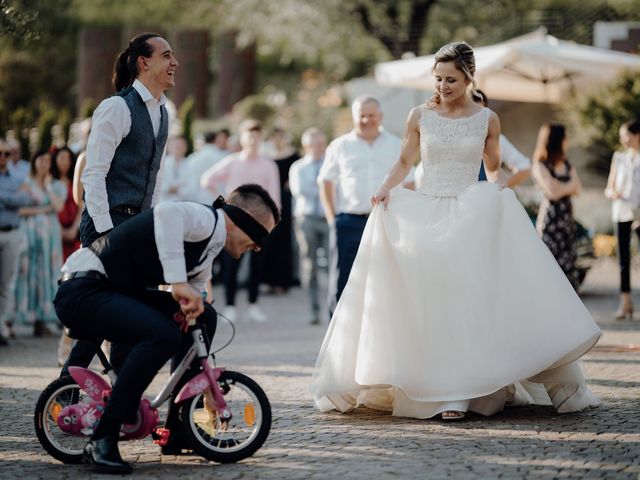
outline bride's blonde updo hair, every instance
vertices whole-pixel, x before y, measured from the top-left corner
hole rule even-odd
[[[434,71],[438,63],[453,62],[456,68],[463,73],[470,81],[472,86],[471,91],[472,95],[479,96],[477,92],[477,85],[474,76],[476,69],[475,59],[472,47],[467,42],[454,42],[445,45],[439,49],[435,56],[433,69]],[[439,104],[441,99],[438,91],[435,91],[429,102],[431,106]]]

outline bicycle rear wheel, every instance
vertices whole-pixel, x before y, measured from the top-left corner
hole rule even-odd
[[[183,434],[192,446],[195,452],[208,459],[221,463],[233,463],[253,455],[263,444],[269,433],[271,425],[271,406],[265,393],[257,383],[247,376],[237,372],[224,371],[218,380],[221,390],[233,416],[230,421],[223,421],[214,409],[213,411],[205,406],[204,395],[200,394],[181,403],[180,416]]]

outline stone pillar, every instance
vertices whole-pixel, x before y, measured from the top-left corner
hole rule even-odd
[[[194,97],[196,116],[202,118],[207,117],[209,76],[208,67],[208,54],[209,36],[206,30],[180,30],[173,35],[171,44],[177,59],[180,65],[176,72],[176,85],[169,94],[178,109],[188,96]]]
[[[121,29],[108,27],[83,27],[79,34],[78,63],[78,86],[77,103],[78,111],[86,99],[90,99],[95,106],[105,98],[113,94],[112,77],[113,66],[117,55],[120,51],[121,37]]]

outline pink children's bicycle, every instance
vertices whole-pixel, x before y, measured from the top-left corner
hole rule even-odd
[[[120,432],[121,439],[140,439],[151,435],[158,445],[166,445],[171,435],[176,433],[160,427],[158,408],[169,399],[192,364],[200,364],[200,372],[186,383],[172,400],[178,405],[180,437],[186,449],[190,449],[207,459],[222,463],[233,463],[253,455],[263,444],[269,433],[271,425],[271,408],[267,396],[257,383],[245,375],[215,366],[215,356],[199,321],[193,321],[189,328],[194,343],[158,395],[151,400],[145,398],[140,402],[136,423],[123,425]],[[36,406],[34,418],[36,434],[41,444],[50,455],[64,463],[82,463],[83,449],[99,420],[116,378],[115,373],[101,349],[97,348],[97,354],[104,368],[103,374],[110,378],[110,382],[96,372],[80,367],[69,367],[70,375],[55,380],[42,392]]]

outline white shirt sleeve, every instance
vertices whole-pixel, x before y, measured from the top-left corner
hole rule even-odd
[[[499,139],[501,155],[501,158],[504,164],[512,171],[516,171],[529,170],[531,167],[531,163],[530,159],[520,152],[505,136],[501,134]]]
[[[187,274],[184,253],[184,242],[196,242],[201,241],[212,235],[215,223],[215,216],[209,207],[193,202],[177,202],[167,201],[159,204],[153,209],[154,223],[154,235],[165,281],[169,284],[187,282]],[[190,283],[196,283],[194,278]]]
[[[131,123],[131,115],[125,101],[121,97],[115,96],[104,100],[95,111],[92,118],[92,126],[86,150],[86,165],[81,177],[85,193],[85,201],[88,212],[92,219],[97,232],[102,233],[114,227],[109,212],[109,205],[106,187],[106,177],[108,173],[117,147],[130,131]]]
[[[339,163],[338,163],[340,151],[340,146],[341,142],[335,140],[329,144],[325,153],[325,158],[322,166],[318,174],[317,183],[325,181],[335,182],[338,178],[340,173]]]
[[[289,172],[289,188],[291,193],[294,197],[300,195],[302,190],[300,178],[300,170],[302,159],[301,159],[294,162],[291,166]]]

